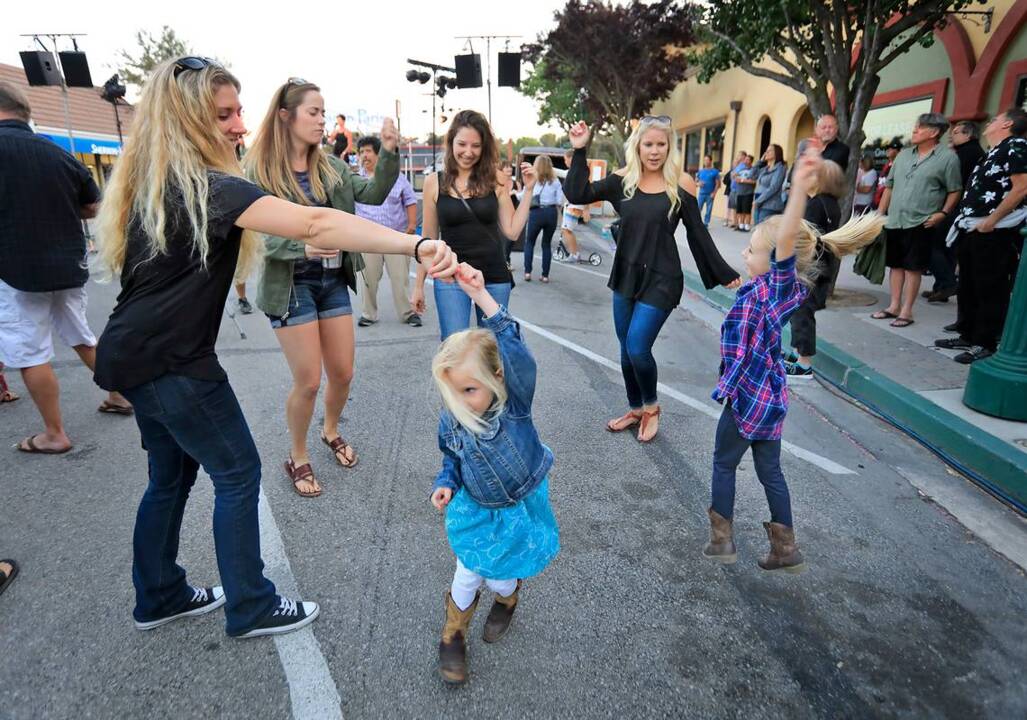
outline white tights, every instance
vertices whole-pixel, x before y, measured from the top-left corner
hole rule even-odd
[[[517,579],[500,580],[486,579],[465,567],[458,558],[451,588],[451,594],[454,602],[461,611],[465,610],[473,603],[476,592],[484,581],[491,590],[498,595],[505,597],[513,593],[517,585]]]

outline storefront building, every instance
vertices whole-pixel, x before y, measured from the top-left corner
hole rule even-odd
[[[68,116],[66,117],[62,89],[56,86],[29,86],[22,67],[0,64],[0,80],[11,82],[27,95],[32,111],[31,123],[34,130],[70,152],[91,171],[98,185],[103,188],[122,146],[121,137],[128,137],[133,111],[131,105],[119,103],[116,118],[114,105],[102,99],[102,88],[68,88]],[[119,138],[118,118],[122,124]],[[69,118],[71,126],[71,137],[68,130]]]
[[[868,146],[882,146],[896,137],[907,142],[915,119],[921,112],[942,112],[951,120],[982,120],[1006,108],[1027,103],[1027,0],[996,0],[973,10],[994,10],[988,33],[980,16],[967,20],[954,15],[946,28],[936,34],[935,44],[928,48],[917,46],[893,62],[882,72],[880,84],[864,126]],[[771,142],[783,146],[787,163],[793,161],[799,140],[812,134],[816,123],[802,94],[768,79],[753,76],[737,68],[718,73],[708,84],[700,84],[694,74],[678,86],[667,100],[654,106],[651,113],[671,115],[677,129],[686,169],[694,173],[706,153],[712,155],[715,167],[724,169],[739,150],[759,156]],[[714,210],[721,215],[726,211],[726,200],[719,195]]]

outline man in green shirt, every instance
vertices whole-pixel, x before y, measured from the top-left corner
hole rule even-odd
[[[912,309],[920,288],[922,273],[928,268],[933,235],[953,211],[962,193],[959,157],[951,150],[939,143],[950,125],[941,113],[926,113],[919,116],[912,132],[912,147],[902,150],[895,159],[886,182],[886,188],[880,204],[880,212],[887,215],[886,265],[890,268],[890,303],[887,309],[878,311],[871,316],[875,319],[892,319],[891,326],[899,328],[913,324]]]

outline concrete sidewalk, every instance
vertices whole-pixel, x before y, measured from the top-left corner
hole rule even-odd
[[[933,348],[934,339],[952,336],[941,329],[956,320],[955,298],[944,304],[930,304],[920,297],[914,308],[914,324],[905,328],[892,328],[887,321],[872,320],[870,314],[888,305],[887,275],[884,286],[875,286],[853,272],[854,257],[844,258],[836,287],[836,295],[818,315],[818,353],[813,360],[817,378],[848,394],[919,441],[994,495],[1027,515],[1027,423],[1009,422],[975,412],[961,403],[969,367],[952,361],[958,352]],[[686,286],[689,293],[724,311],[733,303],[733,292],[718,288],[708,291],[701,285],[683,228],[678,227],[677,238],[686,275]],[[736,268],[742,269],[741,251],[748,245],[749,234],[725,228],[719,218],[712,219],[710,230],[725,259]],[[613,217],[594,218],[586,243],[605,248],[608,243],[599,235]],[[924,289],[930,289],[934,278],[924,277]]]

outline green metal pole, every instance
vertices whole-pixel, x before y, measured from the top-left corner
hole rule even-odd
[[[965,405],[980,412],[1005,419],[1019,421],[1027,421],[1027,264],[1026,253],[1021,253],[1017,276],[998,352],[989,358],[971,364],[963,399]],[[1027,239],[1027,226],[1020,233]]]

